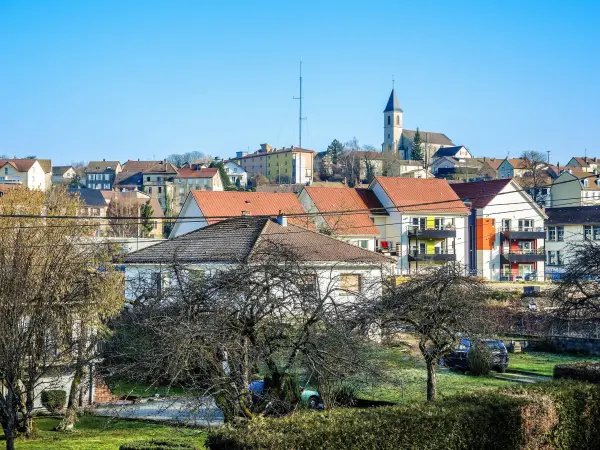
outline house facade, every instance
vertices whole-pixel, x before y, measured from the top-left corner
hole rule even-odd
[[[128,175],[126,179],[118,181],[120,186],[129,183],[135,184],[141,181],[141,190],[152,198],[157,199],[163,211],[172,213],[174,206],[175,191],[174,184],[175,178],[178,173],[178,169],[171,163],[166,160],[152,161],[128,160],[123,166],[123,172]]]
[[[318,231],[343,240],[352,244],[371,251],[375,251],[381,233],[374,223],[373,216],[388,215],[372,191],[362,188],[349,188],[305,187],[299,195],[298,198],[304,209],[309,215]],[[348,211],[348,213],[338,213],[341,211]]]
[[[469,159],[472,158],[472,154],[469,151],[465,146],[455,146],[451,147],[442,147],[432,156],[432,160],[434,161],[439,158],[446,157],[450,157],[459,160]]]
[[[0,159],[0,184],[11,185],[20,185],[29,189],[45,191],[49,189],[51,185],[51,173],[47,174],[40,161],[47,161],[49,160],[26,159]]]
[[[190,191],[195,190],[220,191],[224,191],[223,183],[218,168],[201,168],[198,166],[193,166],[189,168],[180,168],[175,178],[173,204],[174,212],[178,213],[183,205],[187,196]]]
[[[177,218],[169,237],[173,238],[232,217],[250,216],[255,217],[259,216],[275,217],[281,214],[289,215],[288,220],[291,224],[314,229],[314,225],[305,212],[295,193],[281,193],[238,191],[202,191],[192,190],[188,195]]]
[[[52,166],[52,184],[59,184],[66,185],[70,184],[73,179],[77,176],[77,172],[75,170],[72,166]]]
[[[248,185],[248,174],[241,166],[230,160],[223,162],[226,174],[229,178],[230,182],[233,186],[244,188]]]
[[[571,158],[567,164],[566,163],[567,168],[575,168],[575,169],[587,172],[593,172],[598,170],[598,166],[600,165],[600,161],[596,157],[590,158],[592,157],[583,156],[585,157],[575,157]]]
[[[106,190],[112,190],[115,178],[121,171],[122,167],[119,161],[109,161],[103,160],[101,161],[90,161],[87,166],[85,171],[86,177],[85,183],[87,188],[91,189]]]
[[[251,176],[259,174],[263,175],[268,178],[271,182],[278,183],[292,183],[309,184],[313,179],[314,151],[295,147],[276,149],[267,144],[261,144],[261,148],[255,152],[251,154],[244,152],[238,152],[235,158],[231,158],[232,161],[241,167]]]
[[[398,258],[398,271],[402,274],[411,274],[431,266],[450,262],[467,263],[467,219],[470,212],[445,180],[390,177],[377,177],[371,184],[369,188],[376,196],[388,215],[372,218],[381,233],[377,248],[381,252]]]
[[[546,208],[547,219],[546,224],[547,233],[546,240],[546,279],[555,280],[560,279],[565,269],[565,265],[569,258],[572,246],[588,241],[600,242],[600,206],[578,206],[574,207]]]
[[[472,272],[491,281],[539,280],[543,282],[545,271],[545,256],[544,243],[545,239],[544,222],[546,215],[536,203],[514,180],[508,179],[452,184],[452,188],[471,210],[468,225],[468,267]]]
[[[554,181],[550,189],[550,204],[552,208],[566,207],[587,206],[600,204],[600,177],[596,174],[580,170],[572,169],[564,170]]]

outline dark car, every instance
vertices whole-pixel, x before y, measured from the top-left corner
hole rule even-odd
[[[473,343],[468,339],[461,339],[455,349],[454,352],[448,355],[444,356],[443,361],[445,365],[451,368],[464,371],[469,370],[468,355],[470,348]],[[493,339],[484,339],[477,341],[487,346],[492,355],[492,369],[501,372],[505,372],[508,366],[508,353],[506,348],[501,341]]]

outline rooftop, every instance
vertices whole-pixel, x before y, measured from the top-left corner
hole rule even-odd
[[[104,160],[102,161],[90,161],[86,168],[86,172],[92,172],[90,173],[99,172],[103,172],[110,169],[114,170],[120,165],[120,161],[108,161]]]
[[[399,100],[398,99],[395,92],[395,89],[392,89],[392,90],[385,109],[384,108],[384,112],[398,111],[402,112],[402,111]]]
[[[450,146],[454,146],[454,144],[445,134],[425,131],[419,130],[420,135],[423,143],[427,143],[435,145]],[[412,142],[416,133],[416,130],[403,129],[402,132],[406,139]]]
[[[103,195],[101,191],[96,189],[80,188],[73,188],[66,191],[72,195],[78,195],[82,203],[87,207],[106,208],[107,204]]]
[[[394,260],[377,253],[366,250],[325,235],[290,224],[283,226],[268,218],[241,217],[225,220],[129,254],[124,257],[124,262],[128,264],[168,264],[176,262],[192,264],[213,263],[237,263],[260,262],[260,250],[268,251],[269,245],[282,246],[293,251],[302,262],[347,262],[380,265],[385,264],[394,264]]]
[[[146,174],[177,174],[178,170],[173,164],[166,160],[152,161],[128,160],[123,166],[123,171],[130,172],[140,172]]]
[[[202,168],[198,170],[190,168],[180,168],[176,177],[179,178],[213,178],[218,172],[218,168]]]
[[[600,206],[577,206],[579,207],[547,208],[545,211],[548,217],[546,224],[551,225],[600,225]]]
[[[461,200],[470,202],[473,208],[479,209],[488,205],[512,180],[510,179],[499,179],[486,181],[452,184],[451,187]]]

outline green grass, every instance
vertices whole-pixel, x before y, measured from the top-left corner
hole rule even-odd
[[[179,439],[194,442],[199,445],[203,445],[206,434],[204,431],[185,428],[177,428],[165,425],[145,423],[135,421],[113,420],[105,418],[90,416],[82,416],[73,433],[65,433],[52,431],[60,419],[52,417],[44,417],[36,418],[35,423],[37,430],[35,438],[28,440],[19,437],[16,443],[16,450],[118,450],[119,446],[126,442],[156,438]],[[0,433],[0,447],[3,447],[4,436]]]
[[[554,367],[557,364],[592,361],[596,362],[600,361],[600,357],[571,355],[565,354],[558,354],[539,352],[525,352],[523,353],[509,354],[509,370],[523,371],[545,376],[552,376]]]
[[[153,396],[157,394],[161,396],[173,396],[184,395],[186,392],[179,386],[166,386],[152,385],[140,383],[135,384],[127,382],[118,381],[110,383],[110,389],[113,394],[118,396],[127,395],[145,397]]]
[[[363,389],[360,394],[361,398],[400,403],[405,402],[426,401],[426,381],[427,377],[425,365],[421,359],[411,356],[400,348],[390,348],[382,351],[382,356],[386,361],[386,373],[389,379],[385,382]],[[471,392],[492,389],[515,384],[509,381],[497,379],[491,376],[475,376],[444,370],[439,370],[437,378],[438,398],[450,397]]]

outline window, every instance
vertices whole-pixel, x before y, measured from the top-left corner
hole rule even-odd
[[[302,278],[304,279],[299,280],[298,287],[301,293],[311,293],[316,292],[316,284],[317,279],[315,275],[308,275],[304,277]]]
[[[208,181],[210,180],[207,179],[202,180],[204,181],[204,185],[207,186],[208,185]]]
[[[162,192],[162,188],[160,185],[158,188],[158,194],[161,194]]]
[[[400,116],[398,116],[400,115],[396,116],[396,125],[400,125]]]
[[[93,213],[94,216],[98,216],[100,215],[100,211],[99,208],[94,208]]]
[[[5,168],[4,171],[5,175],[8,175],[9,171],[8,173],[8,168]]]
[[[357,243],[359,247],[366,249],[368,248],[368,240],[359,240]]]
[[[424,230],[426,226],[426,218],[422,217],[414,217],[416,218],[412,218],[412,221],[413,229],[418,230]]]
[[[593,239],[596,240],[600,240],[600,226],[593,226]]]
[[[357,274],[343,274],[340,278],[340,288],[348,294],[353,293],[357,293],[361,291],[361,276]]]
[[[110,179],[110,175],[108,174],[104,174],[104,180],[107,181]]]
[[[104,184],[104,189],[106,190],[110,190],[110,184]]]
[[[151,178],[152,177],[148,176],[147,177],[146,181],[149,182],[150,182]]]
[[[592,226],[584,226],[584,238],[587,240],[591,240],[592,238]]]
[[[558,226],[556,227],[557,231],[557,241],[563,241],[564,239],[564,227],[562,226]]]
[[[548,227],[548,235],[547,239],[550,241],[555,241],[556,239],[556,227]]]
[[[387,118],[387,125],[390,125],[391,123],[391,118],[389,115]]]
[[[559,251],[561,250],[557,251],[557,263],[558,265],[562,265],[564,264],[563,251]]]
[[[511,227],[511,219],[502,219],[502,231],[510,231]]]
[[[531,219],[524,219],[518,221],[518,231],[533,231],[533,220]]]
[[[159,229],[158,228],[158,223],[157,221],[153,221],[152,223],[154,231],[155,230]]]
[[[152,194],[152,187],[148,187],[148,193],[151,194]]]
[[[548,265],[556,265],[556,252],[554,251],[548,251]]]

